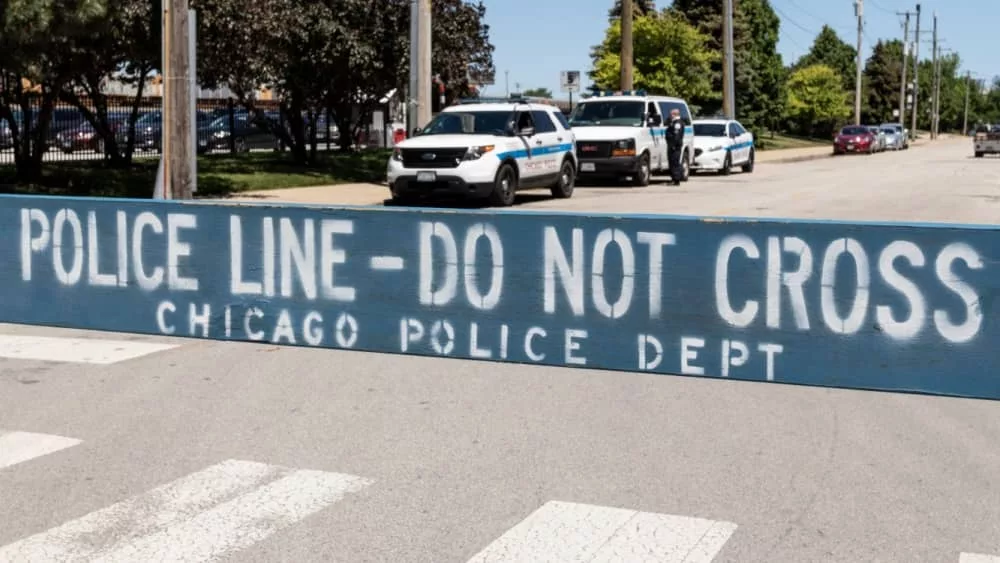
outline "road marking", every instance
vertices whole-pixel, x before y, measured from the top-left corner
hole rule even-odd
[[[83,516],[57,527],[0,548],[0,561],[13,562],[82,560],[108,562],[163,561],[181,562],[210,561],[249,546],[369,485],[371,481],[351,475],[305,470],[297,470],[246,461],[228,460],[139,495]]]
[[[968,553],[960,553],[959,563],[1000,563],[1000,556],[988,555],[984,554]]]
[[[0,469],[8,467],[78,445],[82,442],[76,439],[53,435],[24,432],[5,432],[0,429]]]
[[[30,336],[24,335],[0,335],[0,358],[75,363],[111,364],[174,348],[176,345],[146,342],[82,338]]]
[[[370,268],[374,270],[385,271],[400,271],[404,269],[404,261],[402,257],[388,256],[376,256],[370,258]]]
[[[624,509],[553,501],[545,504],[469,560],[468,563],[563,561],[598,563],[669,562],[710,563],[737,528],[735,524],[698,518],[641,512]]]

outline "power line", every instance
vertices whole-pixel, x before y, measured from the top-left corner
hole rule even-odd
[[[811,30],[800,24],[793,19],[789,17],[776,6],[772,5],[775,12],[777,12],[783,22],[787,20],[789,24],[790,23],[801,30],[805,32],[814,35],[819,34],[813,30]]]
[[[895,11],[887,9],[881,6],[879,3],[874,0],[868,0],[876,9],[889,14],[895,14]]]

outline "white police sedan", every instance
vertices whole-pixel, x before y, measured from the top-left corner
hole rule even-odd
[[[733,167],[740,166],[743,172],[750,173],[754,170],[755,152],[753,133],[746,131],[738,121],[725,119],[699,119],[693,121],[695,157],[691,167],[692,172],[711,171],[724,175],[729,174]]]

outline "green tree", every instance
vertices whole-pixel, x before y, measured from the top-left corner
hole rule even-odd
[[[657,15],[657,10],[655,0],[633,0],[633,17],[650,15],[653,16]],[[608,14],[609,20],[614,20],[621,17],[623,5],[622,0],[615,0]]]
[[[830,67],[823,65],[812,65],[800,69],[792,73],[787,82],[787,101],[786,114],[789,119],[798,126],[800,132],[813,136],[829,135],[838,124],[849,116],[851,109],[838,72]]]
[[[874,47],[872,56],[867,60],[864,70],[864,114],[866,122],[877,123],[892,121],[899,118],[893,116],[893,110],[898,110],[899,106],[900,86],[902,66],[902,42],[898,40],[893,40],[888,42],[878,41]]]
[[[76,75],[85,39],[95,32],[95,23],[106,15],[107,4],[101,0],[50,0],[46,2],[31,0],[7,0],[0,3],[0,119],[6,119],[10,127],[15,145],[14,157],[18,180],[29,183],[40,175],[43,158],[47,148],[46,140],[55,103],[64,89]]]
[[[432,25],[433,46],[432,63],[434,72],[439,74],[445,85],[446,103],[451,103],[456,99],[471,94],[469,79],[481,84],[492,82],[496,76],[493,58],[494,47],[489,38],[489,27],[486,23],[486,7],[482,0],[471,2],[464,0],[435,0],[433,4]],[[404,45],[408,48],[408,31],[403,30]],[[404,21],[408,27],[408,10]],[[408,65],[404,67],[408,73]]]
[[[524,90],[523,95],[529,97],[550,98],[554,97],[550,89],[546,88],[538,87],[540,88],[532,88]]]
[[[719,54],[707,48],[708,38],[700,33],[676,12],[667,10],[658,16],[642,16],[635,18],[633,25],[633,86],[637,89],[644,89],[651,93],[679,96],[688,99],[710,99],[713,95],[709,74],[712,62],[719,58]],[[620,20],[615,20],[606,31],[604,42],[592,50],[594,69],[588,73],[595,86],[600,89],[618,89],[620,81],[620,61],[621,31]]]
[[[734,63],[737,115],[747,126],[762,125],[776,125],[780,117],[784,95],[784,65],[777,49],[780,21],[768,0],[741,0],[735,3],[734,24]],[[673,9],[680,12],[701,31],[713,38],[707,47],[712,50],[722,53],[722,3],[718,0],[674,0]],[[711,69],[712,94],[693,101],[707,112],[716,112],[721,109],[722,75],[722,61],[720,57],[713,62]]]
[[[801,57],[793,66],[793,70],[820,64],[830,67],[837,71],[846,90],[854,90],[856,79],[856,64],[857,50],[840,39],[835,30],[825,24],[814,41],[810,51]]]

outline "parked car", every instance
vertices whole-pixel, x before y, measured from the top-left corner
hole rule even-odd
[[[229,114],[220,115],[210,122],[199,127],[198,136],[198,153],[204,153],[216,151],[229,151],[231,144],[237,152],[248,152],[252,149],[267,148],[278,150],[278,142],[271,128],[271,124],[280,124],[280,116],[278,112],[268,111],[259,112],[255,118],[249,112],[242,110],[236,112],[232,119],[235,127],[231,128]]]
[[[162,111],[158,110],[146,114],[136,122],[135,137],[135,150],[145,150],[161,152],[162,146]],[[212,113],[198,109],[196,113],[196,127],[199,132],[198,140],[202,141],[201,132],[202,128],[212,122]],[[124,130],[121,136],[125,137]]]
[[[872,154],[876,151],[878,140],[868,126],[846,126],[841,129],[834,139],[834,154],[842,154],[852,152]]]
[[[887,141],[886,137],[884,133],[879,126],[875,126],[869,125],[868,128],[872,133],[876,140],[876,147],[875,152],[884,152],[887,148]]]
[[[88,120],[83,123],[63,129],[56,134],[57,145],[65,153],[70,154],[76,151],[89,150],[104,154],[105,150],[105,140]],[[114,111],[108,113],[108,121],[113,134],[117,136],[127,130],[128,123],[131,113],[130,111]]]
[[[895,130],[898,137],[901,139],[900,144],[904,150],[909,148],[909,130],[900,123],[884,123],[879,127],[885,128],[887,127]]]
[[[886,149],[895,151],[903,149],[903,135],[897,128],[887,125],[883,125],[879,128],[885,137],[885,141]]]

